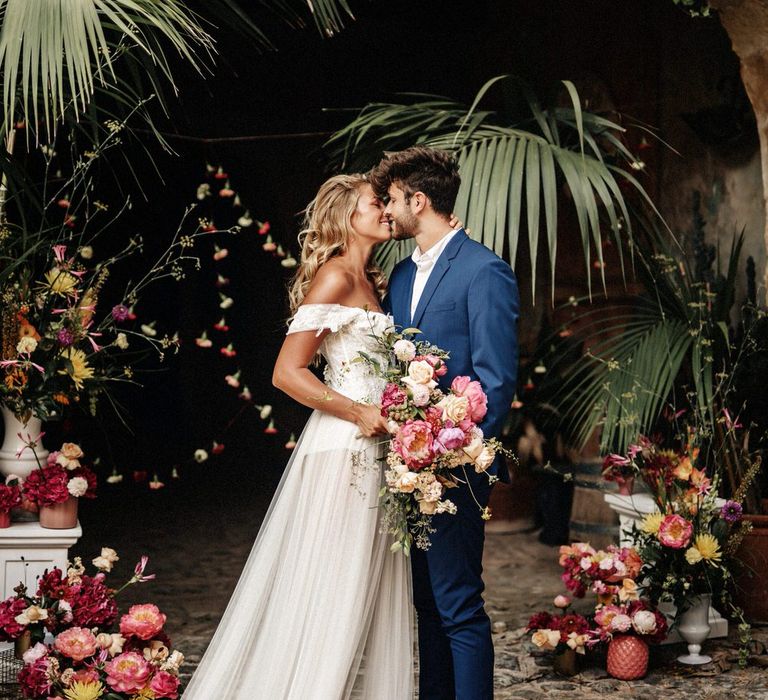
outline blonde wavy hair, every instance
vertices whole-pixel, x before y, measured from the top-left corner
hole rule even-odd
[[[350,238],[355,234],[352,225],[352,218],[356,209],[362,185],[369,184],[365,174],[334,175],[321,186],[316,196],[306,208],[303,228],[299,235],[299,243],[301,247],[300,263],[296,273],[289,286],[289,299],[291,315],[295,314],[298,308],[302,303],[320,267],[330,259],[347,251]],[[365,271],[380,299],[386,290],[386,278],[382,272],[375,264],[372,257]]]

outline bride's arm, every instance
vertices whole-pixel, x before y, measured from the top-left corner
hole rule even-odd
[[[319,380],[308,368],[320,344],[329,331],[325,330],[318,337],[314,331],[299,332],[286,336],[275,365],[272,380],[274,386],[305,406],[327,412],[339,418],[357,424],[361,434],[367,437],[387,432],[386,421],[380,414],[380,409],[376,406],[359,403],[333,390]]]

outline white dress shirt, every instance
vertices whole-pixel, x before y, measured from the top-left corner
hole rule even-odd
[[[459,230],[460,229],[453,229],[423,254],[418,246],[412,254],[412,260],[416,264],[417,268],[414,280],[411,301],[411,318],[413,318],[420,299],[436,262],[450,241]]]

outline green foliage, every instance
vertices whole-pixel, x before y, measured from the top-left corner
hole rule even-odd
[[[547,250],[554,285],[560,191],[567,191],[576,213],[583,246],[587,278],[590,282],[592,252],[601,263],[604,223],[618,244],[632,237],[632,228],[621,184],[638,194],[652,209],[653,205],[632,171],[642,166],[623,143],[624,128],[615,122],[584,110],[575,87],[570,81],[562,81],[570,106],[544,109],[525,87],[521,87],[528,114],[520,120],[501,111],[479,107],[492,87],[520,88],[519,80],[503,74],[485,82],[469,107],[446,98],[426,95],[408,95],[409,103],[372,103],[363,108],[349,124],[331,137],[325,147],[333,164],[343,169],[365,171],[379,161],[382,151],[400,150],[418,143],[451,151],[458,159],[462,181],[455,210],[471,231],[471,235],[514,265],[521,236],[528,236],[534,290],[540,237]],[[382,248],[380,262],[386,270],[408,250],[394,244]],[[527,223],[523,230],[523,211]]]

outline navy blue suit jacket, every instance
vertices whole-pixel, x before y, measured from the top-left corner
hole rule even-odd
[[[409,313],[416,265],[409,257],[399,263],[391,274],[385,308],[393,314],[396,325],[403,327],[417,327],[422,333],[417,340],[426,340],[449,352],[448,373],[440,382],[447,388],[455,376],[464,375],[480,381],[488,399],[488,413],[480,426],[486,437],[499,437],[515,393],[518,361],[517,328],[519,301],[516,279],[510,266],[483,245],[469,238],[462,229],[453,237],[437,260],[413,316]],[[498,459],[490,471],[506,481],[507,471],[502,459]]]

